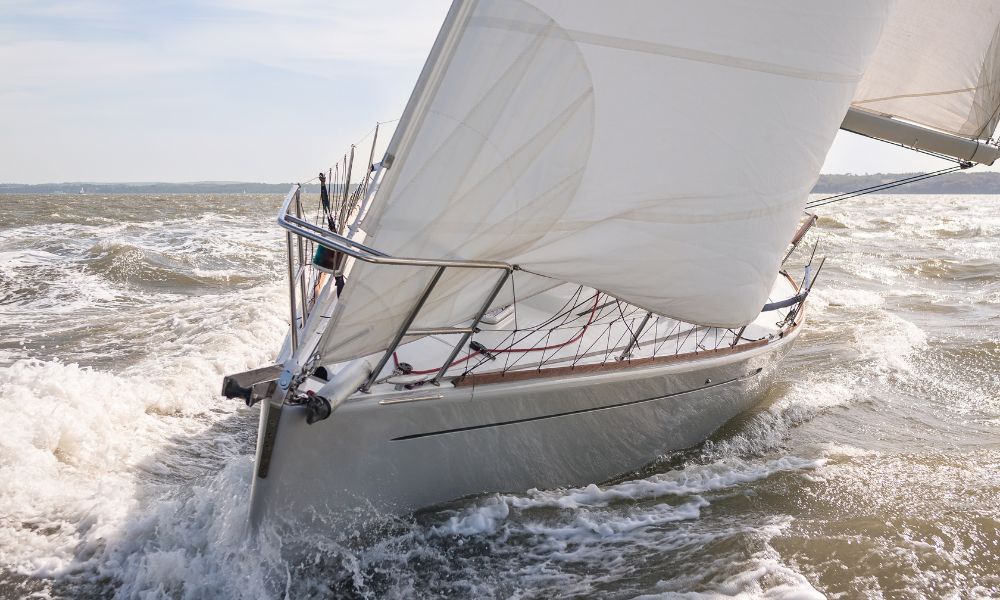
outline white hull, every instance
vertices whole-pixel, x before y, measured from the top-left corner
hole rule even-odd
[[[551,488],[600,482],[639,468],[667,452],[696,445],[728,421],[753,406],[768,389],[776,368],[799,332],[798,326],[766,344],[716,353],[705,353],[691,359],[633,366],[623,363],[583,373],[487,384],[426,386],[407,392],[384,390],[350,398],[327,420],[307,426],[302,406],[284,405],[268,459],[267,477],[255,474],[252,495],[251,521],[257,525],[263,520],[340,522],[352,516],[366,518],[376,514],[402,514],[465,496],[488,492],[523,492],[531,488]],[[272,409],[264,401],[261,416],[261,433]],[[258,442],[258,466],[264,444]]]
[[[278,365],[232,376],[224,382],[224,394],[262,404],[250,515],[252,524],[285,522],[334,528],[371,517],[403,514],[470,495],[599,483],[642,467],[666,452],[694,446],[731,419],[754,405],[766,393],[777,367],[797,335],[807,285],[795,283],[785,272],[775,278],[768,302],[752,323],[733,329],[691,324],[641,309],[596,289],[566,283],[527,292],[521,285],[521,299],[498,300],[514,268],[507,266],[490,293],[476,298],[481,313],[473,320],[436,328],[413,325],[446,268],[494,268],[494,264],[464,263],[440,265],[406,316],[392,319],[397,333],[386,349],[333,364],[320,362],[339,298],[329,280],[319,295],[309,269],[294,268],[292,233],[368,261],[392,260],[368,250],[353,250],[319,228],[287,213],[299,190],[292,188],[278,221],[288,229],[291,330]],[[348,264],[344,273],[358,280]]]

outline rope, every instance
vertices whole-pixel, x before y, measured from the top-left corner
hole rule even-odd
[[[543,351],[561,348],[576,342],[584,336],[587,330],[593,322],[600,294],[595,294],[594,299],[594,305],[590,312],[589,319],[578,334],[566,342],[538,347],[524,348],[493,348],[486,350],[491,354],[514,353],[523,353]],[[473,351],[466,356],[458,359],[449,364],[447,368],[451,368],[457,365],[468,361],[481,353],[477,351]],[[411,371],[410,375],[423,375],[439,371],[439,368],[426,370],[416,371]]]
[[[957,165],[932,172],[910,176],[902,179],[835,195],[807,202],[805,209],[810,210],[814,208],[872,193],[878,192],[908,184],[967,169],[974,165],[970,162],[962,162]]]

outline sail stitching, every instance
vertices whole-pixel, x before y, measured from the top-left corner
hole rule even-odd
[[[853,105],[859,105],[885,101],[900,99],[939,96],[973,92],[992,84],[988,82],[977,86],[966,88],[942,91],[905,94],[875,98],[852,102]]]
[[[738,58],[733,56],[701,50],[576,30],[561,29],[574,42],[681,59],[799,79],[841,83],[859,81],[860,74],[847,75],[829,72],[813,71],[765,61]],[[540,35],[543,27],[514,20],[495,17],[475,17],[470,24],[491,28],[520,31],[527,34]]]

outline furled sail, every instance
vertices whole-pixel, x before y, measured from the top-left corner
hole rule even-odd
[[[517,272],[504,298],[526,296],[558,281],[585,284],[662,315],[704,325],[739,326],[754,319],[767,299],[784,249],[890,13],[893,0],[693,0],[666,2],[659,0],[457,0],[453,6],[393,140],[385,164],[391,165],[363,227],[370,245],[395,256],[506,261],[536,275]],[[385,349],[434,274],[434,269],[357,263],[319,348],[325,362],[333,362]],[[447,269],[413,326],[441,327],[473,318],[500,274],[496,271]]]
[[[995,0],[963,0],[957,3],[938,0],[900,0],[887,26],[874,57],[859,86],[844,128],[851,131],[968,160],[990,164],[1000,155],[995,147],[974,142],[992,137],[1000,118],[1000,3]]]

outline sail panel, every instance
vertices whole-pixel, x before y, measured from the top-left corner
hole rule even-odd
[[[858,88],[853,104],[858,108],[895,117],[971,139],[985,139],[992,136],[1000,119],[1000,3],[995,0],[963,0],[959,2],[944,2],[940,0],[899,0],[870,66]]]
[[[425,87],[434,97],[419,99],[423,110],[399,126],[405,141],[364,225],[369,244],[395,256],[496,260],[516,264],[532,274],[518,272],[500,302],[522,297],[564,281],[591,286],[656,313],[699,324],[736,327],[753,320],[765,302],[789,239],[893,4],[888,0],[778,0],[764,4],[751,0],[630,1],[482,0],[464,5],[448,52],[438,56],[440,79]],[[358,264],[353,272],[320,350],[327,362],[384,350],[432,276],[433,269]],[[499,272],[448,269],[413,326],[440,327],[472,318],[480,308]]]

